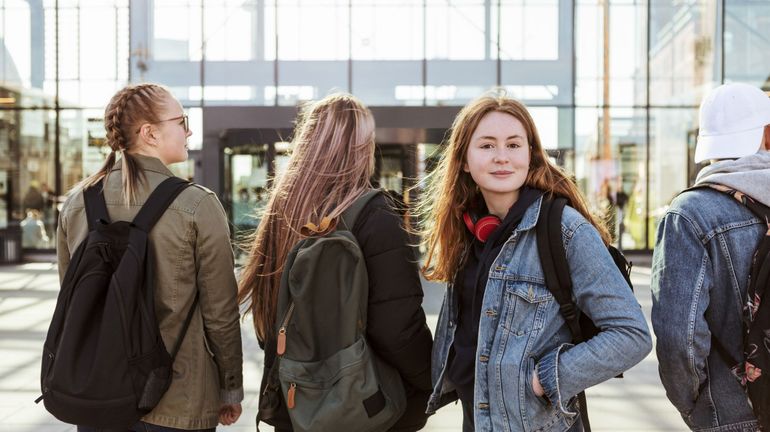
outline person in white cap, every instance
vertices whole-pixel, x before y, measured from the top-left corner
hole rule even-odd
[[[700,130],[694,159],[696,163],[711,162],[699,172],[694,187],[683,192],[674,199],[659,225],[653,259],[651,288],[653,298],[652,323],[656,337],[660,376],[668,397],[692,431],[760,431],[760,423],[744,386],[755,378],[744,362],[744,315],[753,305],[747,296],[752,259],[759,244],[768,232],[768,224],[754,213],[757,207],[770,205],[770,98],[756,87],[738,83],[719,86],[706,96],[700,107]]]

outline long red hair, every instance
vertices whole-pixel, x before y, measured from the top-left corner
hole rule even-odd
[[[428,185],[418,211],[423,220],[422,245],[426,251],[422,272],[428,280],[448,281],[460,265],[461,254],[467,241],[466,228],[462,219],[463,212],[479,199],[480,193],[470,174],[462,170],[472,135],[483,117],[491,112],[499,112],[511,115],[522,123],[526,132],[530,149],[530,166],[525,185],[542,190],[551,195],[565,197],[573,207],[595,226],[606,244],[611,242],[610,234],[602,222],[590,213],[583,197],[569,175],[561,168],[551,162],[541,144],[538,132],[533,120],[525,105],[513,99],[498,95],[485,95],[469,103],[458,114],[453,123],[448,143],[437,167],[426,180]]]

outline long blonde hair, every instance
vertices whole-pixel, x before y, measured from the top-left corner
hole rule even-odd
[[[319,225],[325,216],[335,221],[356,199],[370,188],[370,180],[374,167],[374,120],[370,111],[355,97],[345,94],[333,94],[306,107],[298,119],[292,144],[293,149],[285,172],[279,176],[270,192],[266,209],[254,236],[248,261],[242,273],[238,295],[239,303],[249,305],[258,337],[264,341],[274,322],[281,274],[288,253],[295,243],[305,237],[300,228],[309,222]]]
[[[106,132],[106,141],[111,150],[105,162],[98,172],[88,177],[79,184],[75,189],[84,189],[94,185],[108,176],[117,161],[117,153],[121,153],[123,196],[123,200],[126,206],[135,201],[137,191],[141,184],[146,184],[146,178],[133,155],[129,153],[134,147],[136,143],[136,130],[142,123],[153,123],[161,121],[160,115],[171,93],[163,86],[150,83],[144,83],[135,85],[129,85],[120,90],[112,97],[105,110],[104,117],[104,125]]]
[[[541,144],[538,132],[530,113],[522,103],[501,95],[485,95],[471,102],[462,109],[453,122],[450,138],[437,167],[428,177],[425,195],[417,210],[424,222],[421,234],[423,247],[427,251],[422,272],[428,280],[448,281],[460,265],[461,255],[467,241],[466,228],[462,219],[463,212],[479,199],[480,193],[470,174],[462,170],[472,135],[483,117],[491,112],[499,112],[511,115],[523,124],[530,145],[530,165],[525,185],[542,190],[548,194],[566,198],[571,206],[577,210],[596,227],[605,243],[610,244],[610,235],[602,222],[590,213],[585,201],[574,182],[562,169],[551,162]]]

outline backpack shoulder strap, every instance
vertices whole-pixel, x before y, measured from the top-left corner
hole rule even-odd
[[[360,213],[369,201],[383,191],[380,189],[371,189],[362,195],[347,209],[343,213],[341,219],[342,224],[347,231],[352,231],[355,223]]]
[[[104,198],[103,191],[104,180],[103,179],[94,185],[83,190],[84,201],[85,205],[88,227],[89,231],[93,231],[97,223],[101,222],[106,224],[110,223],[110,219]]]
[[[577,344],[584,340],[580,326],[578,309],[572,299],[572,284],[561,232],[561,220],[567,200],[560,197],[552,198],[544,197],[536,226],[538,252],[547,288],[559,304],[561,313],[572,334],[573,343]],[[578,396],[578,403],[584,430],[590,432],[591,428],[588,415],[587,404],[585,392],[580,392]]]
[[[133,221],[133,225],[148,233],[151,231],[155,224],[178,195],[186,188],[192,184],[192,183],[177,177],[169,177],[157,186],[153,191]]]
[[[554,199],[544,198],[536,227],[538,251],[547,288],[552,294],[560,306],[560,311],[571,332],[575,344],[583,341],[583,336],[580,327],[578,310],[572,299],[572,284],[561,232],[561,220],[566,201],[563,197]]]
[[[768,239],[770,235],[770,230],[760,243],[754,257],[750,271],[749,285],[747,295],[750,299],[753,297],[757,286],[763,286],[767,284],[770,277],[770,255],[770,242]],[[746,207],[756,216],[767,223],[770,223],[770,208],[752,198],[740,191],[725,185],[714,183],[702,183],[686,189],[682,192],[699,189],[712,189],[730,196],[738,202]],[[733,367],[740,364],[741,360],[733,357],[721,341],[712,333],[711,340],[712,346],[717,352],[728,367]]]

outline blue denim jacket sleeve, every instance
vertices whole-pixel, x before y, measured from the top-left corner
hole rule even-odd
[[[653,258],[651,287],[653,300],[652,323],[657,339],[656,349],[659,361],[659,372],[668,397],[680,412],[687,415],[693,410],[701,385],[706,381],[706,360],[710,350],[711,335],[705,317],[705,311],[709,303],[709,288],[712,278],[712,268],[708,253],[700,239],[698,226],[681,214],[669,212],[659,224]]]
[[[564,241],[573,284],[573,292],[578,308],[589,316],[600,331],[598,335],[578,345],[564,344],[552,350],[541,358],[537,367],[538,376],[549,400],[564,413],[570,415],[577,414],[567,409],[570,399],[585,389],[618,375],[639,362],[651,351],[652,345],[649,330],[639,304],[620,273],[595,228],[581,218],[566,229]]]

